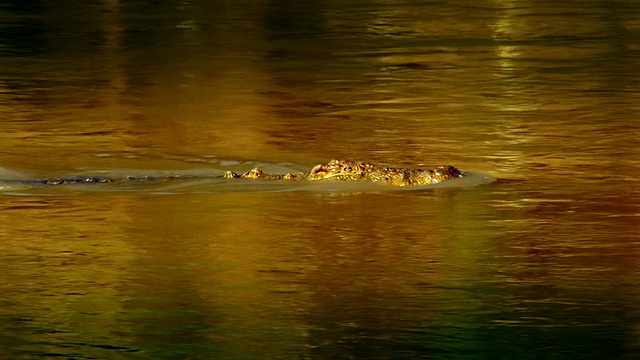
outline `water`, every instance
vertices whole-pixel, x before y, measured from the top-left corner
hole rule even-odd
[[[547,1],[420,2],[400,1],[254,2],[151,2],[106,0],[82,2],[6,2],[1,4],[0,47],[0,174],[4,180],[84,175],[198,175],[204,179],[146,184],[106,184],[53,187],[5,186],[0,195],[0,349],[3,358],[136,359],[330,359],[369,358],[477,359],[482,358],[633,359],[640,356],[640,190],[640,87],[640,7],[633,1],[576,1],[569,4]],[[214,178],[228,170],[240,172],[258,165],[272,172],[305,171],[335,157],[407,167],[452,164],[464,171],[494,176],[498,182],[475,186],[398,190],[349,184],[323,186],[275,182],[230,182]]]

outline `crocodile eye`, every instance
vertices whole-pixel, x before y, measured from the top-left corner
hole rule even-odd
[[[320,164],[315,166],[311,169],[310,173],[314,173],[314,174],[319,172],[323,170],[323,165]]]

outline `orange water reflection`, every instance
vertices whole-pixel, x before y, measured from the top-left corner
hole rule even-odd
[[[577,8],[554,2],[458,2],[447,4],[390,1],[309,3],[153,3],[109,1],[73,7],[48,2],[24,9],[17,5],[0,8],[8,20],[0,32],[6,43],[0,89],[2,175],[22,171],[48,176],[103,171],[162,171],[242,170],[256,164],[302,170],[335,157],[412,167],[450,163],[466,171],[491,174],[501,180],[484,187],[400,192],[377,190],[336,192],[298,187],[228,186],[206,182],[180,188],[126,187],[23,189],[1,193],[0,211],[2,307],[0,315],[10,354],[158,358],[234,358],[443,357],[473,353],[495,357],[555,354],[605,358],[638,353],[638,258],[640,151],[638,112],[638,7],[595,1]]]

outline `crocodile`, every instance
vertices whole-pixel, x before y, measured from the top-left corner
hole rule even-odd
[[[354,181],[380,183],[398,187],[407,187],[434,184],[453,179],[463,177],[464,173],[450,165],[439,166],[431,170],[413,169],[389,167],[362,162],[343,160],[332,160],[326,164],[318,164],[307,173],[268,174],[263,172],[260,168],[256,167],[247,172],[240,174],[228,171],[221,177],[228,179],[252,179],[275,180],[333,181]],[[87,183],[114,183],[137,182],[153,182],[177,179],[187,179],[191,177],[175,175],[171,176],[160,176],[156,177],[148,176],[137,177],[129,176],[121,178],[107,177],[76,177],[32,180],[22,180],[19,182],[25,183],[47,185],[57,185]]]
[[[309,173],[267,174],[259,168],[255,168],[241,175],[228,171],[223,177],[228,178],[263,179],[322,181],[357,181],[381,183],[399,187],[419,186],[440,183],[447,180],[463,177],[464,175],[461,171],[450,165],[443,165],[431,170],[398,168],[376,165],[368,163],[343,160],[333,160],[326,164],[316,165]]]

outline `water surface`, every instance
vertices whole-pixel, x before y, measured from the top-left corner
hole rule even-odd
[[[6,187],[0,194],[0,353],[9,358],[140,359],[320,359],[637,358],[640,354],[640,137],[640,7],[633,1],[527,1],[435,2],[389,1],[261,2],[187,1],[162,2],[98,0],[85,2],[11,2],[0,5],[0,174],[4,180],[98,174],[198,175],[204,179],[148,184],[108,184],[53,187]],[[214,178],[228,170],[240,172],[259,165],[273,172],[305,171],[334,157],[406,167],[429,167],[445,164],[499,179],[491,184],[400,191],[382,187],[330,186],[273,182],[229,182]]]

